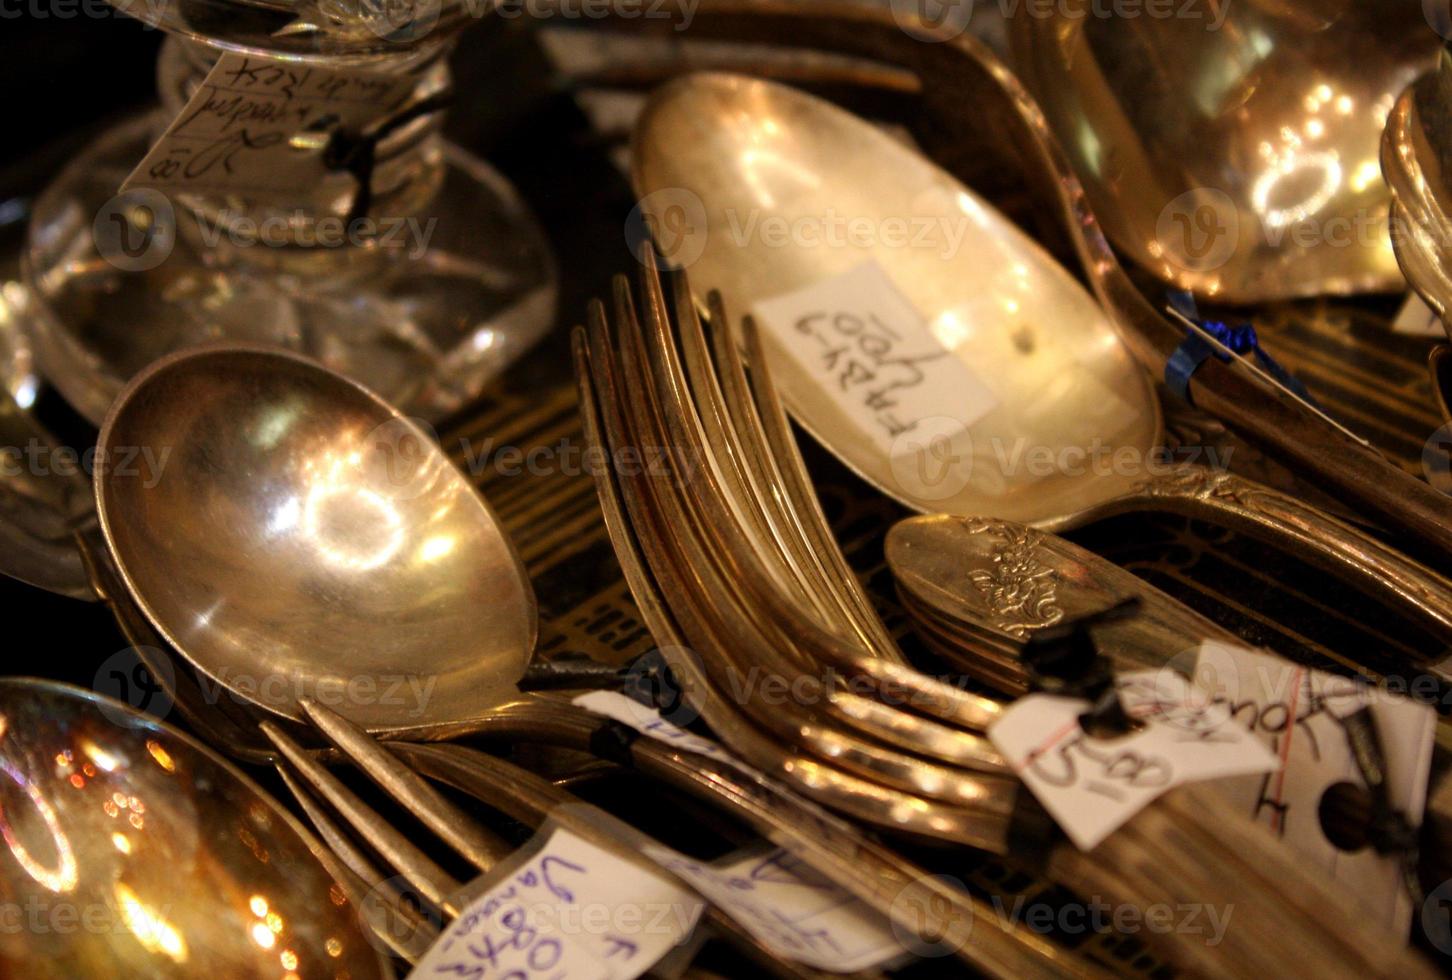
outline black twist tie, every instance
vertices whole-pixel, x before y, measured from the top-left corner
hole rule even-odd
[[[1080,716],[1079,723],[1087,735],[1098,738],[1113,738],[1127,734],[1140,727],[1126,712],[1119,697],[1112,662],[1099,653],[1090,631],[1092,627],[1125,619],[1139,611],[1139,599],[1131,597],[1103,611],[1053,625],[1034,632],[1024,645],[1021,657],[1029,671],[1030,691],[1090,701],[1090,708]]]
[[[323,155],[324,164],[331,170],[348,172],[358,185],[346,220],[351,224],[367,215],[372,205],[372,183],[378,145],[391,134],[419,117],[443,110],[454,102],[454,93],[449,89],[406,106],[398,112],[366,131],[338,128],[332,134]]]
[[[642,737],[640,732],[618,721],[612,719],[607,721],[589,737],[589,750],[591,755],[627,768],[634,768],[633,744]]]
[[[1354,760],[1371,797],[1371,814],[1367,832],[1367,840],[1379,855],[1399,856],[1404,884],[1415,906],[1421,906],[1423,895],[1418,871],[1420,860],[1420,830],[1412,825],[1406,814],[1391,804],[1385,753],[1371,708],[1366,706],[1341,719]]]

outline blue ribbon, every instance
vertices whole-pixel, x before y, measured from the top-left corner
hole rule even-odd
[[[1321,408],[1303,384],[1262,349],[1255,328],[1249,323],[1232,326],[1224,322],[1201,319],[1194,297],[1186,291],[1173,290],[1168,293],[1171,306],[1182,315],[1195,323],[1224,347],[1236,355],[1253,354],[1262,368],[1284,386],[1315,407]],[[1171,392],[1190,405],[1194,405],[1189,383],[1198,369],[1213,355],[1228,363],[1230,358],[1198,333],[1191,330],[1166,364],[1164,380]]]

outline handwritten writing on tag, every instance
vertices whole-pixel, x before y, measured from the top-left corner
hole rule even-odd
[[[1392,330],[1397,333],[1412,336],[1441,338],[1446,336],[1446,330],[1440,317],[1415,293],[1410,293],[1392,323]]]
[[[824,387],[858,427],[890,455],[898,438],[915,432],[924,421],[952,419],[962,433],[997,406],[997,396],[936,337],[925,320],[877,263],[870,261],[842,275],[756,304],[753,314],[801,370]]]
[[[1262,777],[1226,781],[1216,788],[1353,893],[1369,914],[1383,918],[1391,929],[1407,932],[1413,910],[1396,857],[1379,855],[1369,846],[1350,852],[1337,847],[1328,837],[1321,821],[1321,805],[1327,791],[1340,782],[1365,787],[1340,718],[1369,705],[1385,757],[1390,802],[1416,826],[1422,821],[1437,716],[1431,707],[1263,653],[1207,641],[1200,648],[1195,674],[1196,683],[1209,692],[1281,760],[1278,771]]]
[[[1090,707],[1086,700],[1036,694],[1015,701],[989,730],[989,738],[1016,770],[1030,790],[1080,850],[1090,850],[1157,797],[1181,784],[1274,770],[1278,759],[1231,718],[1228,710],[1192,690],[1188,682],[1172,671],[1130,673],[1118,679],[1122,702],[1130,716],[1144,723],[1137,731],[1116,739],[1097,739],[1084,733],[1078,718]]]
[[[415,87],[413,77],[313,67],[228,52],[223,54],[175,120],[123,184],[122,191],[145,186],[168,192],[234,193],[268,205],[306,207],[319,183],[330,174],[323,157],[331,133],[340,128],[361,129],[398,107]]]
[[[730,753],[717,742],[685,730],[661,717],[657,710],[642,704],[623,694],[612,691],[595,691],[574,698],[572,704],[622,723],[646,736],[686,751],[715,758],[755,778],[760,778],[760,774]]]
[[[439,977],[484,979],[499,978],[566,980],[635,980],[691,934],[705,906],[697,896],[665,876],[602,849],[563,829],[554,829],[535,852],[466,907],[409,975],[412,980],[432,980]]]
[[[692,859],[659,845],[646,850],[661,865],[692,884],[704,896],[780,957],[831,972],[853,972],[878,966],[904,955],[887,919],[781,849],[755,853],[720,864],[710,864]]]

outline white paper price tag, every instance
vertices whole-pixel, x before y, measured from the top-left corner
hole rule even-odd
[[[1406,335],[1437,338],[1446,337],[1446,332],[1441,319],[1416,293],[1411,293],[1392,322],[1393,332]]]
[[[1176,673],[1164,671],[1128,674],[1119,679],[1120,696],[1128,713],[1145,724],[1132,734],[1109,740],[1093,738],[1084,733],[1078,719],[1089,706],[1086,700],[1034,694],[1014,702],[989,730],[989,738],[1079,849],[1090,850],[1157,797],[1176,786],[1192,782],[1270,771],[1277,767],[1276,757],[1233,720],[1225,706],[1213,704]]]
[[[647,848],[647,852],[664,867],[690,882],[698,891],[781,958],[831,972],[845,973],[871,969],[904,955],[887,919],[779,848],[715,864],[697,861],[664,847]]]
[[[466,907],[409,975],[412,980],[452,977],[570,980],[634,980],[690,936],[705,906],[695,894],[667,877],[606,851],[562,829],[555,829],[536,851]]]
[[[1369,704],[1386,761],[1390,804],[1417,826],[1422,821],[1437,717],[1430,707],[1337,676],[1311,670],[1270,655],[1208,641],[1199,649],[1195,682],[1231,710],[1235,718],[1284,763],[1274,773],[1262,777],[1226,781],[1216,788],[1275,832],[1300,854],[1316,863],[1392,929],[1406,933],[1413,912],[1396,857],[1381,857],[1370,846],[1345,851],[1329,839],[1322,824],[1320,808],[1327,791],[1340,782],[1365,787],[1340,718]]]
[[[826,280],[789,294],[757,303],[753,313],[798,368],[824,388],[864,434],[887,455],[902,451],[902,437],[916,433],[922,424],[934,426],[929,436],[954,441],[999,404],[994,392],[937,338],[926,321],[877,263],[870,261],[836,278]],[[944,431],[944,420],[951,420],[951,431]]]
[[[242,195],[255,203],[297,207],[307,207],[316,188],[330,172],[324,161],[324,151],[332,133],[339,128],[360,129],[398,108],[415,88],[413,77],[314,67],[228,52],[222,55],[185,107],[122,186],[122,190],[148,186],[170,193],[193,192]]]
[[[690,732],[662,718],[657,710],[642,704],[623,694],[611,691],[596,691],[574,698],[572,704],[622,723],[646,736],[686,751],[708,756],[730,765],[755,779],[763,778],[760,773],[735,757],[717,742]]]

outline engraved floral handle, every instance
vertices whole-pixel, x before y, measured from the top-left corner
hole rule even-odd
[[[1236,530],[1281,547],[1403,613],[1441,639],[1452,643],[1452,581],[1411,559],[1355,527],[1285,493],[1221,471],[1186,464],[1150,479],[1125,495],[1075,517],[1075,525],[1114,514],[1147,509],[1174,512]]]

